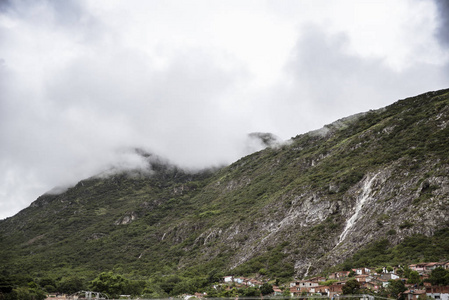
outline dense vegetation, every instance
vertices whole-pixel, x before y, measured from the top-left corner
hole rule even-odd
[[[9,294],[13,292],[36,296],[53,291],[70,292],[91,288],[101,289],[110,294],[120,293],[163,297],[184,292],[203,291],[222,296],[248,293],[256,294],[262,291],[212,291],[207,288],[224,275],[250,275],[285,282],[298,275],[317,273],[337,264],[346,269],[361,266],[373,267],[449,259],[448,224],[441,221],[449,211],[447,188],[449,165],[449,90],[442,90],[399,101],[389,107],[340,120],[317,131],[297,136],[288,143],[249,155],[226,167],[194,172],[185,171],[141,150],[135,150],[149,161],[147,170],[128,173],[112,173],[86,179],[61,194],[41,196],[28,208],[11,218],[0,221],[0,287]],[[339,236],[367,175],[384,171],[388,179],[380,183],[375,192],[375,209],[350,236],[351,242],[339,241]],[[112,282],[116,289],[108,290],[103,282]],[[431,217],[433,222],[418,223]],[[351,248],[353,242],[359,246]]]
[[[348,270],[352,268],[365,267],[371,267],[393,265],[406,265],[415,262],[433,262],[444,261],[449,255],[449,223],[446,228],[437,231],[434,235],[429,237],[422,235],[414,235],[407,237],[399,244],[394,246],[386,239],[374,242],[358,252],[352,257],[346,260],[344,264],[337,266],[341,269]]]

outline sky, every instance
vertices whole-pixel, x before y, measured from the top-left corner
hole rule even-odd
[[[353,114],[383,107],[410,96],[449,87],[449,0],[379,0],[373,1],[325,0],[194,0],[179,1],[127,0],[0,0],[0,219],[12,216],[29,205],[39,196],[57,187],[66,187],[110,168],[129,169],[142,167],[142,159],[131,149],[140,148],[163,157],[184,168],[197,169],[228,164],[262,147],[253,143],[248,147],[248,134],[252,132],[270,132],[285,140]]]

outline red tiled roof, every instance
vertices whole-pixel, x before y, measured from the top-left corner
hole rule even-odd
[[[426,287],[426,292],[429,293],[449,293],[449,286],[433,286],[429,287]]]
[[[411,294],[415,295],[424,294],[426,293],[426,290],[408,290],[402,293],[407,294]]]

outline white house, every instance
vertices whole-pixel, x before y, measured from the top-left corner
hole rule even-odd
[[[300,280],[302,281],[298,281],[292,282],[290,283],[290,287],[296,287],[303,288],[310,287],[319,286],[319,283],[306,280]]]

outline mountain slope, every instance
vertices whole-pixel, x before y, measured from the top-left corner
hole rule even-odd
[[[111,270],[138,275],[153,273],[170,274],[188,270],[204,274],[216,270],[242,274],[263,271],[271,276],[283,278],[313,274],[344,261],[369,243],[387,238],[393,246],[415,234],[431,236],[438,230],[447,228],[449,223],[449,90],[442,90],[399,101],[383,109],[363,113],[337,121],[319,130],[294,137],[289,143],[260,151],[220,169],[189,173],[142,152],[149,159],[148,172],[139,171],[91,178],[82,181],[62,194],[40,196],[32,205],[15,216],[0,222],[0,255],[5,258],[1,264],[2,269],[39,273],[51,272],[56,273],[77,272],[93,276],[101,271]],[[449,259],[444,252],[439,259]]]

